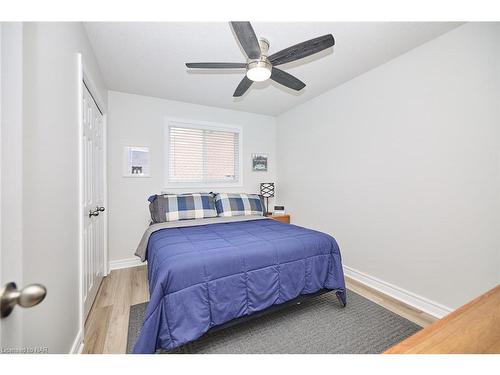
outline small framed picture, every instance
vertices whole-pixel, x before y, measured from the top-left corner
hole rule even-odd
[[[254,171],[258,171],[267,172],[268,168],[268,155],[266,154],[254,153],[256,154],[252,154],[252,170]]]
[[[124,154],[123,177],[150,177],[150,160],[149,147],[135,146],[124,146]]]

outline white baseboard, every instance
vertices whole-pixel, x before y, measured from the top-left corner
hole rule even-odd
[[[344,265],[343,267],[345,276],[347,276],[358,282],[389,296],[439,319],[450,313],[453,309],[440,304],[384,281]]]
[[[138,257],[134,257],[132,258],[128,258],[119,260],[111,261],[109,263],[108,270],[111,271],[113,270],[127,268],[141,266],[146,264],[146,262],[141,262],[140,258]]]
[[[71,348],[69,354],[81,354],[83,350],[84,345],[83,342],[83,331],[81,330],[80,329],[76,336]]]

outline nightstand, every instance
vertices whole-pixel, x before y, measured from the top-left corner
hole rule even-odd
[[[289,214],[279,215],[269,214],[265,216],[272,218],[271,219],[279,221],[283,223],[290,224],[290,216]]]

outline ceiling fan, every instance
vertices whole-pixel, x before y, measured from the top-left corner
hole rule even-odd
[[[268,80],[269,78],[285,86],[298,91],[307,86],[302,81],[280,69],[276,68],[276,66],[297,60],[319,52],[333,46],[335,42],[333,36],[329,34],[306,41],[287,48],[268,56],[268,52],[270,44],[268,40],[261,38],[257,39],[256,35],[250,23],[251,22],[231,22],[231,24],[236,36],[248,58],[246,63],[209,62],[193,63],[186,63],[187,68],[206,69],[246,69],[246,75],[239,84],[234,92],[233,97],[240,97],[247,91],[254,81],[257,82]]]

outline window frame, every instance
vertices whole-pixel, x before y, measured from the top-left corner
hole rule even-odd
[[[163,169],[164,177],[164,185],[166,189],[201,188],[234,187],[243,187],[243,131],[242,126],[229,124],[211,122],[177,118],[165,117],[164,134],[164,165]],[[238,173],[236,181],[218,182],[211,183],[207,182],[176,182],[170,181],[170,127],[180,127],[205,130],[224,131],[230,131],[238,134],[238,139],[239,145],[237,167],[238,165]]]

